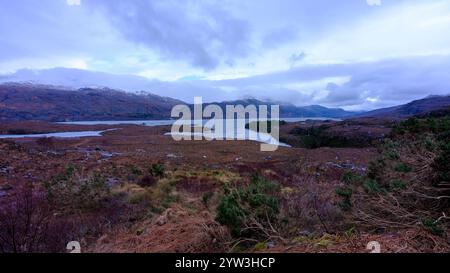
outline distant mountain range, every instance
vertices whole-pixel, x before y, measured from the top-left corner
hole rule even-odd
[[[329,108],[318,105],[305,106],[301,107],[290,104],[279,102],[262,101],[257,99],[244,99],[240,100],[235,100],[231,101],[219,102],[213,104],[219,105],[225,112],[226,105],[242,105],[244,106],[253,105],[257,106],[262,105],[268,105],[275,104],[280,106],[280,117],[283,118],[302,118],[300,117],[317,118],[321,117],[324,118],[344,118],[353,116],[359,113],[357,112],[351,112],[338,108]],[[204,104],[205,107],[210,104]]]
[[[120,120],[169,119],[173,106],[186,103],[172,98],[155,95],[144,92],[136,93],[129,93],[122,91],[105,88],[88,88],[74,89],[44,85],[16,83],[0,84],[0,120],[13,120],[17,121],[24,120],[63,121],[112,120]],[[241,105],[245,106],[252,105],[263,105],[280,104],[280,118],[318,117],[330,118],[375,117],[402,118],[414,115],[419,115],[449,107],[450,109],[450,96],[431,96],[424,99],[414,101],[407,104],[363,113],[355,112],[349,112],[339,108],[329,108],[318,105],[300,107],[290,104],[263,101],[255,99],[246,99],[214,103],[225,109],[225,105]]]
[[[38,85],[63,86],[63,87],[76,89],[89,87],[96,88],[107,88],[134,91],[139,90],[150,90],[152,81],[143,77],[131,75],[120,75],[84,70],[68,68],[53,68],[51,69],[34,70],[30,69],[21,69],[12,74],[0,75],[0,83],[6,83],[10,82],[19,83],[26,83]]]
[[[25,83],[37,85],[42,85],[59,86],[72,89],[87,88],[107,88],[117,90],[124,90],[128,92],[138,92],[144,90],[155,95],[164,96],[180,99],[190,103],[194,96],[202,96],[206,101],[219,100],[224,100],[231,97],[226,94],[215,92],[211,92],[211,88],[205,88],[200,84],[192,84],[182,81],[162,81],[135,75],[130,75],[116,74],[69,68],[52,68],[39,70],[27,69],[22,69],[10,74],[0,75],[0,83]]]
[[[133,94],[115,90],[107,89],[98,89],[88,88],[73,90],[56,87],[39,85],[13,84],[4,84],[0,86],[0,120],[28,120],[63,121],[104,120],[125,120],[148,119],[165,119],[169,118],[172,106],[184,103],[174,99],[148,94]]]
[[[0,85],[0,120],[29,120],[62,121],[109,120],[169,119],[173,105],[186,104],[184,102],[143,92],[139,93],[128,93],[121,91],[104,88],[93,88],[71,89],[60,87],[41,85],[12,83]],[[280,114],[281,118],[296,117],[314,117],[337,118],[351,117],[355,112],[347,112],[342,109],[328,108],[317,105],[302,107],[286,104],[280,104]],[[216,103],[224,109],[226,105],[241,105],[246,106],[252,104],[257,106],[271,103],[253,99],[231,101]]]
[[[402,105],[386,108],[379,109],[367,112],[358,115],[356,116],[373,117],[385,117],[387,118],[392,117],[399,118],[403,118],[415,115],[420,115],[445,108],[450,107],[450,96],[430,96],[423,99],[413,101],[409,103]]]

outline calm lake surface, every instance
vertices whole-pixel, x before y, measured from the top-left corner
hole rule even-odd
[[[60,122],[59,124],[83,125],[110,125],[131,124],[137,125],[154,126],[158,126],[171,125],[177,120],[133,120],[131,121],[89,121],[67,122]],[[279,119],[288,122],[298,122],[310,120],[315,120],[319,121],[322,120],[341,121],[341,119],[327,118],[322,118],[283,118]],[[196,124],[200,124],[200,121],[196,121],[192,121]],[[203,124],[208,121],[206,118],[203,122]]]
[[[66,138],[70,138],[91,137],[99,137],[103,135],[101,134],[105,132],[108,130],[104,131],[91,131],[69,132],[52,133],[44,134],[36,134],[14,135],[0,135],[0,139],[25,138],[42,138],[47,137]]]

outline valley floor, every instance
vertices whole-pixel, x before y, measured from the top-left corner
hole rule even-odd
[[[61,238],[49,237],[48,241],[35,241],[41,246],[34,246],[25,240],[29,234],[22,234],[22,251],[65,251],[64,241],[80,240],[83,252],[256,252],[367,252],[366,246],[371,241],[379,241],[382,252],[446,252],[450,250],[446,237],[433,235],[419,225],[399,227],[372,228],[354,221],[350,213],[338,206],[340,199],[335,190],[342,185],[342,178],[347,172],[363,176],[367,171],[369,162],[380,155],[378,148],[324,148],[310,149],[281,147],[275,152],[261,152],[259,143],[247,141],[186,141],[176,142],[163,134],[170,130],[168,126],[148,127],[131,125],[115,126],[72,126],[30,122],[0,126],[0,130],[24,128],[32,132],[72,131],[118,129],[106,132],[103,137],[90,137],[75,139],[21,139],[0,141],[0,205],[16,214],[22,212],[20,205],[21,191],[31,185],[37,197],[43,195],[39,202],[49,203],[51,213],[35,217],[44,217],[48,223],[59,223],[48,227],[66,235]],[[278,203],[279,220],[264,221],[254,235],[242,232],[237,236],[217,215],[228,188],[243,189],[255,173],[265,180],[279,184]],[[60,184],[67,182],[83,183],[70,189]],[[5,237],[0,246],[11,251],[11,245]],[[95,184],[97,175],[102,178],[105,185]],[[1,217],[6,222],[12,214],[4,213]],[[3,236],[10,226],[3,224]],[[17,205],[11,209],[11,202]],[[36,211],[45,211],[39,207]]]

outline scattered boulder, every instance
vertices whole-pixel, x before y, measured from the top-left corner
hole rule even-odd
[[[10,174],[12,172],[13,168],[9,166],[0,166],[0,174]]]
[[[182,157],[172,153],[169,154],[167,154],[166,157],[169,158],[177,158]]]
[[[13,187],[9,184],[2,184],[4,185],[0,185],[0,198],[5,197],[9,194],[7,192],[13,189]]]

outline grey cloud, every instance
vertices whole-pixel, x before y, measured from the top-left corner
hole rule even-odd
[[[76,7],[68,6],[65,0],[42,0],[38,1],[22,0],[2,1],[0,11],[0,62],[5,62],[31,58],[37,58],[76,57],[90,55],[98,56],[113,55],[117,54],[117,48],[122,45],[121,41],[115,40],[107,22],[97,14],[86,9],[82,6]]]
[[[450,56],[425,56],[423,57],[409,57],[370,62],[364,62],[344,64],[311,65],[291,68],[287,71],[231,80],[225,80],[208,83],[214,86],[226,86],[241,90],[252,88],[253,92],[258,89],[261,96],[271,97],[300,104],[308,104],[317,103],[329,106],[343,106],[356,108],[360,107],[384,107],[403,103],[433,94],[450,94]],[[292,84],[325,79],[332,77],[350,77],[350,81],[341,85],[330,83],[321,91],[328,91],[328,95],[318,100],[312,95],[309,100],[304,100],[296,90],[292,90],[292,96],[277,93],[276,88]],[[367,106],[367,98],[375,98],[379,101]],[[311,95],[320,91],[310,90]]]
[[[169,90],[174,94],[182,94],[183,99],[190,101],[195,94],[205,96],[205,101],[212,101],[241,98],[245,96],[293,103],[298,105],[321,104],[326,106],[359,108],[370,107],[375,108],[396,105],[433,94],[450,94],[450,56],[426,56],[424,57],[409,57],[371,62],[365,62],[344,64],[312,65],[296,67],[284,72],[272,73],[257,76],[231,80],[211,81],[200,80],[187,83],[167,83],[163,89],[157,88],[152,90]],[[350,77],[349,81],[341,85],[330,83],[321,90],[309,90],[302,92],[286,86],[292,84],[320,80],[332,77]],[[367,98],[378,98],[378,102],[367,104]],[[317,96],[321,91],[329,91],[325,97]]]
[[[243,78],[216,81],[219,85],[227,85],[239,87],[246,86],[260,86],[276,84],[283,84],[296,83],[304,81],[309,81],[321,79],[326,77],[347,76],[352,74],[355,70],[355,66],[359,66],[362,64],[341,64],[319,65],[310,65],[298,67],[294,67],[286,71],[276,72],[259,75]]]
[[[157,50],[166,58],[172,60],[184,60],[195,66],[210,70],[222,63],[232,63],[235,58],[245,56],[249,51],[250,28],[247,22],[236,18],[221,5],[214,2],[208,2],[200,4],[196,1],[191,0],[181,1],[160,1],[142,0],[126,1],[92,0],[87,2],[91,7],[103,10],[116,29],[128,40]]]
[[[118,75],[106,73],[74,69],[58,68],[48,69],[38,70],[22,69],[12,74],[4,75],[0,75],[0,83],[5,82],[30,82],[49,85],[64,86],[73,88],[94,87],[104,87],[132,92],[141,91],[150,92],[154,94],[176,98],[188,102],[193,102],[194,96],[202,96],[205,101],[219,101],[233,98],[219,87],[215,87],[210,85],[206,85],[201,82],[195,81],[183,81],[169,82],[157,80],[150,80],[144,77],[129,75]]]
[[[296,54],[295,53],[290,56],[289,61],[292,67],[293,66],[294,66],[301,61],[306,57],[306,54],[303,52]]]
[[[41,38],[50,39],[58,25],[52,27],[52,22],[40,13],[34,11],[39,9],[39,3],[35,1],[30,1],[18,0],[16,1],[8,1],[2,4],[0,11],[0,61],[9,61],[17,58],[32,57],[41,52],[44,52],[45,43],[41,42]],[[50,12],[55,12],[55,5],[42,8]],[[33,46],[30,46],[30,41],[33,41]]]
[[[432,95],[444,95],[450,93],[450,56],[425,56],[394,59],[372,62],[364,62],[348,64],[314,65],[296,67],[284,72],[272,73],[257,76],[238,79],[217,81],[197,80],[168,82],[148,79],[135,76],[120,76],[103,73],[66,69],[59,69],[43,70],[38,73],[27,70],[22,71],[6,77],[0,77],[0,81],[19,81],[32,80],[47,84],[66,85],[76,87],[82,87],[95,85],[121,89],[129,91],[148,91],[159,95],[177,98],[191,103],[194,96],[202,96],[205,102],[209,102],[236,99],[249,96],[261,99],[267,99],[301,105],[320,104],[325,106],[340,107],[345,107],[353,109],[368,109],[391,106]],[[350,77],[349,81],[343,84],[329,83],[320,90],[297,90],[291,85],[312,81],[322,80],[331,77]],[[367,98],[377,98],[377,102],[369,102]]]
[[[355,67],[351,77],[350,81],[340,86],[333,84],[328,84],[329,95],[321,102],[332,105],[340,105],[353,106],[362,105],[366,102],[367,98],[374,98],[378,100],[373,103],[373,107],[383,107],[403,103],[433,94],[442,95],[450,94],[450,56],[430,56],[428,57],[418,57],[390,60],[373,63],[360,64]]]
[[[297,30],[294,27],[290,26],[283,26],[285,27],[276,28],[272,30],[263,36],[262,41],[262,47],[267,48],[271,49],[276,48],[286,43],[294,41],[298,36]]]

